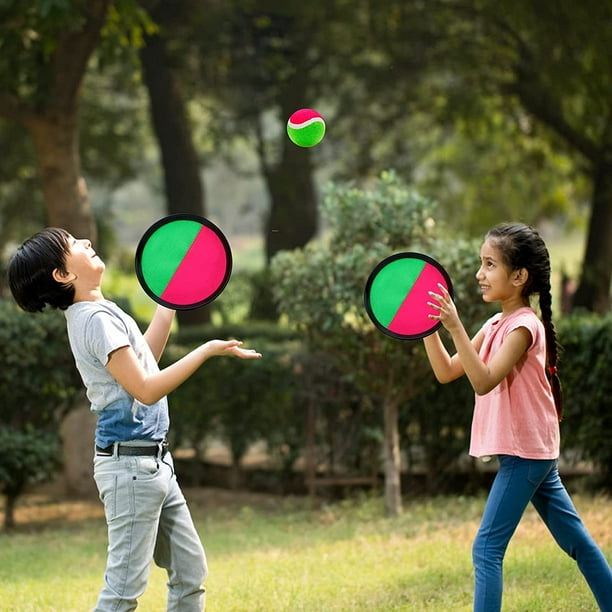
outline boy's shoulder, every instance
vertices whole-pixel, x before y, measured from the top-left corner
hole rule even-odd
[[[87,320],[98,313],[107,314],[123,319],[125,315],[121,309],[113,303],[107,300],[101,301],[86,301],[76,302],[72,304],[66,309],[65,314],[68,321],[73,322]]]

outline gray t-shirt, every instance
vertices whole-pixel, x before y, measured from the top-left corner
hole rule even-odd
[[[130,395],[112,376],[105,366],[111,353],[117,349],[130,345],[147,374],[159,372],[158,364],[136,322],[114,303],[105,300],[97,302],[76,302],[65,311],[69,341],[76,365],[85,386],[92,410],[98,415],[96,434],[96,445],[104,448],[117,441],[134,440],[161,440],[165,438],[169,424],[167,397],[149,406],[142,404]]]

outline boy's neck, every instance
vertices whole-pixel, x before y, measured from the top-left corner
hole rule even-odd
[[[84,291],[75,291],[75,294],[73,303],[82,302],[93,302],[102,301],[105,299],[100,288],[97,288]]]

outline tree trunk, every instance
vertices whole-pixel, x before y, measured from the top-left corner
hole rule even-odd
[[[391,398],[386,398],[384,407],[384,490],[385,508],[389,516],[398,516],[402,511],[401,484],[401,470],[399,436],[398,425],[398,406],[396,401]]]
[[[242,484],[242,476],[241,457],[235,457],[232,453],[232,459],[231,464],[229,470],[229,479],[228,484],[230,490],[235,491],[240,489]]]
[[[70,411],[62,421],[60,430],[63,452],[63,474],[65,491],[68,496],[80,498],[91,498],[97,496],[97,491],[93,476],[93,462],[95,431],[98,417],[90,410],[90,404],[83,393],[82,397],[74,409]]]
[[[267,182],[270,198],[270,209],[265,228],[266,259],[268,263],[274,255],[281,250],[289,250],[302,247],[314,237],[317,227],[317,206],[315,190],[312,175],[313,170],[309,150],[298,147],[285,138],[282,148],[282,155],[278,166],[268,172]]]
[[[8,531],[13,529],[15,526],[15,508],[18,495],[9,492],[5,492],[4,496],[5,498],[4,523],[4,529]]]
[[[586,247],[579,284],[572,301],[572,307],[577,308],[581,307],[594,312],[602,314],[607,313],[610,308],[610,287],[612,276],[612,161],[604,161],[596,167],[593,178],[593,190],[591,212]]]
[[[86,184],[81,174],[79,147],[78,112],[80,88],[91,55],[99,39],[101,30],[106,20],[110,0],[90,0],[83,9],[80,30],[67,29],[53,41],[52,49],[45,64],[44,79],[38,79],[36,92],[22,98],[0,91],[0,115],[25,126],[33,137],[43,193],[48,214],[48,224],[65,228],[77,237],[90,238],[94,243],[97,237],[95,223],[91,212]]]
[[[69,113],[53,113],[26,123],[34,141],[42,188],[48,214],[48,224],[66,229],[77,238],[88,238],[95,243],[97,237],[95,224],[91,210],[87,188],[81,172],[79,149],[79,135],[77,113],[76,109]]]
[[[313,238],[317,230],[317,200],[313,178],[313,168],[310,149],[300,147],[291,142],[287,136],[283,133],[280,159],[276,165],[271,165],[263,158],[262,163],[270,197],[270,208],[265,227],[266,259],[268,263],[279,250],[289,250],[302,247]],[[299,94],[305,90],[304,76],[298,75],[289,85],[280,105],[282,118],[286,121],[292,112],[298,109],[305,96]]]
[[[198,157],[192,140],[190,123],[185,103],[176,78],[169,65],[164,40],[159,36],[155,35],[146,38],[146,43],[140,54],[145,82],[148,90],[152,122],[160,150],[164,175],[167,207],[168,214],[189,213],[204,216],[205,212],[205,201]],[[210,322],[210,312],[208,308],[199,309],[178,312],[179,325],[195,325]]]
[[[260,163],[270,199],[270,208],[265,221],[264,232],[266,267],[261,276],[261,282],[255,285],[255,291],[250,314],[252,318],[268,320],[274,320],[278,318],[268,272],[268,265],[275,254],[282,250],[290,250],[303,247],[316,235],[318,222],[317,213],[317,199],[313,176],[313,168],[310,149],[299,147],[290,141],[286,135],[281,136],[282,140],[280,158],[277,163],[271,163],[266,157],[261,134],[259,134],[259,146],[258,151]],[[295,93],[303,90],[302,84],[296,84],[296,88],[288,87],[291,93],[281,102],[281,114],[286,117],[299,108]]]

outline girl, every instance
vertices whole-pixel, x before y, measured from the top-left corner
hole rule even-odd
[[[602,611],[612,612],[612,569],[584,526],[559,476],[557,465],[559,450],[559,422],[562,413],[561,388],[557,373],[557,346],[555,329],[552,323],[549,256],[546,246],[536,230],[523,224],[500,224],[488,232],[480,250],[481,265],[476,275],[484,302],[500,302],[502,311],[487,321],[474,338],[470,340],[447,291],[441,285],[439,292],[430,292],[432,301],[427,303],[438,312],[430,318],[441,321],[450,334],[457,352],[451,356],[436,333],[424,339],[426,352],[437,380],[444,384],[466,374],[476,394],[471,436],[470,455],[488,460],[494,455],[498,457],[499,469],[491,489],[472,551],[475,570],[474,612],[495,612],[501,609],[503,580],[502,569],[506,548],[530,500],[561,548],[576,561]],[[529,297],[538,293],[541,321],[530,306]]]

